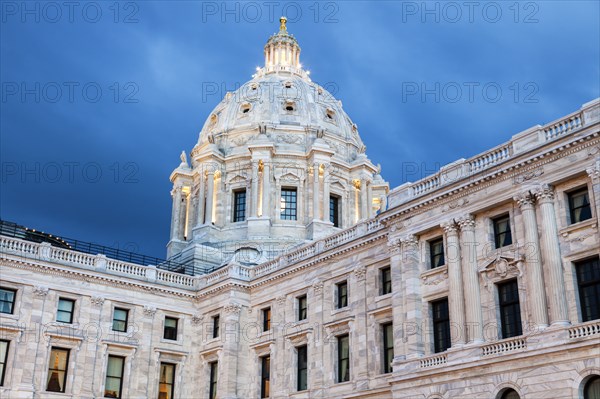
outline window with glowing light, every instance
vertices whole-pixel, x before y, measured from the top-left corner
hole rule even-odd
[[[281,188],[280,209],[280,219],[285,220],[297,220],[297,190],[289,188]]]

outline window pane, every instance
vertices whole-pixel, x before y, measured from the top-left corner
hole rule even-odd
[[[495,242],[496,248],[500,248],[512,244],[512,236],[510,228],[510,220],[508,215],[493,219],[494,228]]]
[[[520,312],[520,308],[517,279],[498,285],[499,300],[502,335],[503,338],[508,338],[521,335],[522,331]]]
[[[106,378],[104,397],[113,398],[121,398],[121,386],[123,374],[124,358],[115,356],[109,356],[108,360]]]
[[[58,392],[64,392],[65,390],[66,375],[68,363],[69,350],[57,348],[52,348],[50,356],[50,360],[47,384],[47,391]]]
[[[126,332],[127,328],[127,323],[128,311],[124,309],[115,308],[114,310],[113,317],[113,330],[116,331],[122,332]]]
[[[8,353],[9,341],[0,340],[0,386],[4,386],[4,376],[5,372]]]
[[[591,259],[578,262],[575,264],[576,270],[582,319],[584,322],[592,320],[600,319],[600,259],[597,257]]]
[[[159,388],[159,399],[172,399],[173,397],[174,388],[175,364],[161,363],[160,373]]]
[[[329,210],[330,218],[330,222],[333,223],[334,227],[339,227],[339,198],[334,196],[330,196]]]
[[[589,201],[589,195],[586,187],[585,188],[569,194],[569,203],[570,209],[571,223],[577,223],[591,218],[591,209]]]
[[[15,294],[15,290],[4,289],[0,289],[0,312],[3,313],[12,314],[14,305]]]
[[[297,220],[297,193],[295,189],[281,189],[281,198],[280,202],[281,210],[280,218],[283,220]]]
[[[350,377],[349,350],[349,335],[345,335],[338,337],[338,382],[342,382],[349,381]]]
[[[245,190],[241,191],[236,191],[234,194],[234,222],[239,222],[245,220],[246,200],[246,191]]]

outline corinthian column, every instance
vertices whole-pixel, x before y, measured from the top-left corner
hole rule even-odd
[[[514,198],[521,210],[525,233],[526,261],[527,269],[528,291],[530,299],[532,320],[536,327],[546,327],[548,323],[546,297],[541,258],[539,247],[539,240],[536,214],[534,204],[535,200],[533,195],[528,191],[514,197]]]
[[[319,164],[315,163],[313,166],[313,176],[314,180],[313,187],[313,220],[320,220],[319,201]]]
[[[565,325],[570,324],[568,315],[562,259],[560,252],[560,246],[554,206],[554,193],[553,188],[549,185],[545,184],[539,189],[535,193],[539,206],[543,223],[541,231],[542,257],[545,264],[549,279],[549,285],[550,313],[552,325]]]
[[[458,220],[461,231],[461,241],[460,245],[461,249],[462,267],[462,271],[465,284],[465,297],[466,317],[469,342],[478,343],[483,342],[483,321],[481,305],[479,278],[479,273],[477,269],[477,259],[475,229],[475,221],[472,215],[467,215]]]
[[[393,362],[394,366],[398,363],[406,359],[407,350],[405,337],[411,334],[422,334],[422,327],[411,321],[407,321],[405,317],[404,302],[404,294],[405,287],[403,282],[402,263],[402,248],[400,239],[388,237],[388,248],[390,252],[390,263],[392,286],[392,308],[394,339],[394,358]]]
[[[406,336],[406,352],[407,358],[420,357],[424,355],[424,347],[420,328],[422,324],[422,312],[421,283],[419,277],[419,255],[417,239],[413,234],[401,239],[402,247],[402,268],[404,272],[404,281],[402,294],[404,298],[404,305],[406,321],[411,325],[416,327],[415,332]]]
[[[449,309],[451,325],[457,326],[451,330],[452,346],[465,344],[465,314],[463,288],[460,257],[460,247],[457,224],[453,220],[440,225],[445,230],[447,246],[447,256],[449,287]]]
[[[205,178],[202,167],[199,180],[199,192],[197,200],[197,218],[196,225],[198,226],[204,224],[204,215],[205,193],[205,181],[204,183]]]
[[[172,211],[171,228],[171,232],[170,236],[171,240],[175,239],[179,239],[179,233],[181,226],[181,220],[180,216],[181,212],[182,194],[182,188],[178,186],[174,187],[171,193],[173,201]]]
[[[205,224],[211,224],[214,222],[212,217],[213,213],[214,187],[214,170],[208,170],[207,179],[207,195],[205,213]]]
[[[597,219],[600,219],[600,159],[598,159],[595,164],[595,165],[591,167],[586,170],[589,176],[592,181],[593,192],[592,193],[593,201],[595,204],[596,215],[595,215]]]
[[[271,214],[270,197],[271,193],[270,182],[271,184],[270,173],[270,161],[266,161],[263,165],[263,180],[262,213],[262,217],[270,218]]]

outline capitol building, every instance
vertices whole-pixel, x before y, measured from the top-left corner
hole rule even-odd
[[[301,48],[282,17],[278,33],[271,36],[264,47],[264,67],[235,92],[229,92],[208,116],[192,149],[181,153],[179,166],[171,173],[172,218],[165,260],[116,254],[100,246],[87,246],[3,220],[0,231],[0,398],[125,398],[180,399],[329,398],[502,399],[565,398],[600,399],[600,100],[595,100],[551,123],[530,127],[486,152],[445,165],[435,174],[391,189],[378,165],[368,157],[357,126],[330,92],[313,82],[300,63]]]

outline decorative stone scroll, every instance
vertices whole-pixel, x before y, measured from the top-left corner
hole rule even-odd
[[[478,270],[484,282],[484,286],[490,291],[494,282],[511,277],[523,277],[523,268],[524,257],[520,256],[514,257],[502,255],[486,263]]]

